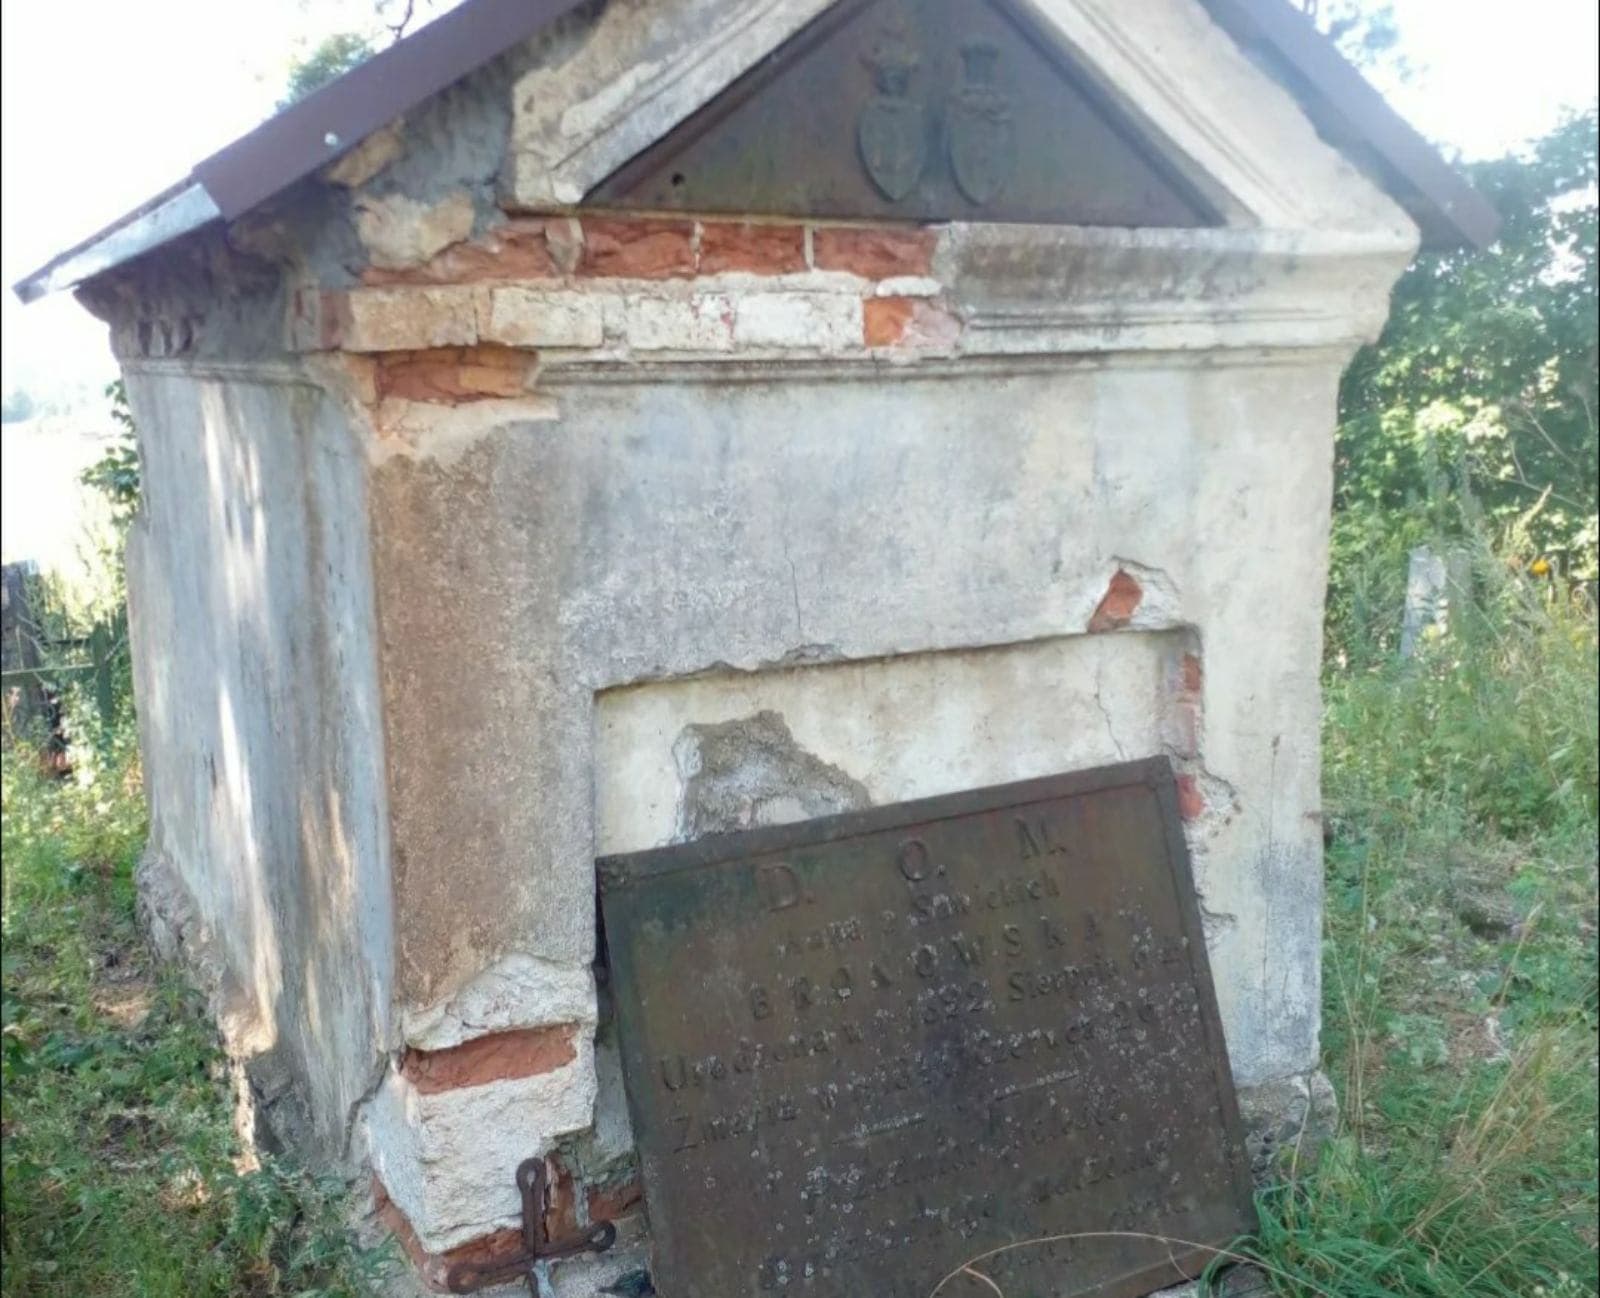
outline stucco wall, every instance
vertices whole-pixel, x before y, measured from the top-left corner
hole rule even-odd
[[[247,221],[121,271],[91,292],[129,362],[149,499],[130,554],[135,646],[153,818],[149,895],[167,892],[220,981],[231,1042],[252,1057],[265,1100],[333,1152],[360,1126],[387,1219],[430,1276],[475,1249],[515,1247],[519,1159],[550,1154],[554,1236],[632,1205],[621,1079],[597,971],[594,857],[753,821],[785,819],[1161,753],[1175,761],[1233,1069],[1270,1123],[1304,1110],[1317,1057],[1320,891],[1318,678],[1336,388],[1342,364],[1378,328],[1417,231],[1188,0],[1040,0],[1028,9],[1226,217],[1226,229],[1154,231],[976,224],[868,226],[803,218],[660,218],[570,208],[614,167],[717,94],[816,13],[825,0],[619,0],[584,9],[385,128]]]
[[[518,950],[579,970],[593,957],[595,789],[603,799],[628,798],[604,779],[676,781],[670,748],[597,762],[595,695],[636,682],[1083,635],[1119,566],[1143,576],[1135,628],[1187,630],[1204,657],[1204,739],[1199,749],[1215,810],[1195,830],[1234,1069],[1245,1084],[1313,1067],[1315,1058],[1319,890],[1318,657],[1332,450],[1328,421],[1336,364],[1058,365],[961,379],[901,376],[820,384],[768,382],[563,384],[547,420],[486,433],[450,458],[391,456],[376,470],[373,487],[385,692],[429,707],[398,706],[390,720],[401,995],[424,1002]],[[1075,673],[1031,677],[994,658],[992,673],[974,667],[965,707],[1080,709],[1097,691],[1098,652],[1081,654]],[[1019,770],[1016,749],[914,783],[917,794],[1040,772]],[[890,740],[850,742],[856,706],[841,692],[836,747],[822,755],[856,779],[869,779],[873,753]],[[1098,757],[1105,744],[1031,742],[1025,765]],[[1125,757],[1150,750],[1149,702],[1130,693]],[[891,689],[893,665],[856,669],[851,689]],[[910,717],[895,718],[911,745],[963,744],[958,732],[928,738]],[[682,710],[684,723],[727,719],[721,705]],[[906,779],[880,782],[881,797],[912,791]]]
[[[376,690],[373,598],[366,517],[364,457],[339,409],[311,382],[272,368],[132,365],[126,371],[140,434],[144,500],[128,546],[131,632],[151,828],[145,886],[170,904],[157,906],[209,972],[231,1049],[244,1057],[266,1115],[287,1135],[309,1137],[326,1157],[343,1154],[356,1104],[371,1085],[387,1039],[391,953],[380,701]]]

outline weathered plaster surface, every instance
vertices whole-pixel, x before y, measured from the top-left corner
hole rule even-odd
[[[243,369],[205,374],[128,366],[129,391],[140,430],[144,499],[128,548],[131,632],[151,825],[151,865],[175,878],[193,905],[187,940],[214,956],[231,1047],[247,1057],[263,1089],[290,1091],[310,1130],[293,1131],[336,1158],[344,1152],[347,1125],[388,1039],[391,1000],[390,895],[371,572],[368,557],[365,456],[337,405],[310,382]]]
[[[594,854],[1165,751],[1185,763],[1190,837],[1234,1072],[1272,1140],[1324,1106],[1315,1084],[1320,873],[1317,688],[1336,381],[1352,349],[1375,332],[1417,231],[1208,20],[1196,0],[1028,0],[1035,19],[1227,214],[1227,229],[1163,232],[972,225],[863,233],[768,223],[759,237],[690,220],[665,233],[559,210],[721,90],[825,7],[822,0],[614,0],[584,8],[442,94],[247,222],[126,270],[85,294],[112,322],[141,424],[150,501],[130,554],[135,646],[153,816],[151,864],[219,973],[230,1036],[325,1149],[342,1149],[358,1110],[377,1170],[424,1248],[440,1250],[515,1222],[514,1163],[537,1148],[612,1169],[630,1144],[618,1069],[595,988]],[[459,1050],[481,1036],[572,1024],[577,1055],[551,1072],[419,1093],[388,1052]],[[915,255],[877,270],[841,252],[853,243]]]
[[[559,417],[491,432],[449,464],[390,457],[372,475],[385,696],[433,703],[390,712],[390,773],[396,868],[398,985],[404,1002],[426,1006],[515,950],[578,969],[593,959],[593,852],[605,839],[595,808],[640,793],[629,815],[654,815],[649,841],[669,840],[677,820],[675,744],[685,724],[719,723],[771,707],[805,749],[886,797],[951,790],[1021,758],[959,764],[961,751],[1012,752],[1002,725],[986,739],[967,732],[987,707],[1037,735],[1044,721],[1024,715],[1042,693],[1085,730],[1030,760],[1118,755],[1099,710],[1088,711],[1102,661],[1114,689],[1147,638],[1120,634],[1078,642],[1120,564],[1160,574],[1168,591],[1145,615],[1190,630],[1204,650],[1205,771],[1233,793],[1236,810],[1210,818],[1195,850],[1213,926],[1219,994],[1241,1083],[1304,1071],[1315,1063],[1320,852],[1317,746],[1320,605],[1331,478],[1330,417],[1340,361],[1315,355],[1302,362],[1082,366],[883,381],[567,383],[556,389]],[[849,668],[861,699],[891,698],[897,656],[1034,641],[1072,646],[1044,685],[1002,655],[951,695],[957,726],[895,722],[923,753],[945,752],[935,778],[884,777],[862,756],[869,725],[849,713],[815,721],[762,675],[725,687],[736,702],[676,714],[614,795],[597,754],[595,696],[622,686],[728,669],[755,673],[801,661],[890,660]],[[1129,700],[1125,756],[1153,750],[1140,694]],[[608,694],[598,716],[601,753],[618,715]]]
[[[642,850],[719,831],[778,823],[1161,754],[1168,751],[1165,711],[1186,634],[1079,635],[974,651],[926,654],[750,673],[720,674],[602,693],[597,718],[597,829],[599,854]],[[706,789],[707,747],[713,748],[717,779]]]
[[[697,109],[828,6],[829,0],[670,0],[615,0],[604,7],[569,59],[541,63],[519,80],[514,91],[514,124],[506,176],[506,195],[516,206],[539,207],[577,203],[589,188]]]

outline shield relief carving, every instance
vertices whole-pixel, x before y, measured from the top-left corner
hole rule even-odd
[[[1011,100],[998,84],[999,49],[989,42],[975,41],[962,45],[963,80],[950,101],[947,126],[949,160],[953,177],[962,194],[977,205],[987,204],[1002,191],[1016,164],[1016,142]]]
[[[899,201],[911,193],[923,173],[927,158],[927,116],[924,102],[912,95],[912,80],[921,60],[903,29],[886,31],[863,60],[871,71],[875,92],[862,109],[857,122],[857,143],[862,162],[874,186],[890,201]]]
[[[915,190],[928,165],[930,117],[926,101],[913,90],[921,58],[905,27],[884,30],[863,61],[872,75],[873,93],[861,109],[857,121],[857,145],[862,164],[875,189],[892,202],[900,202]],[[1000,50],[988,41],[967,41],[960,47],[961,74],[945,105],[943,129],[949,174],[959,192],[975,205],[986,205],[1003,191],[1016,166],[1017,148],[1012,99],[1000,86]]]

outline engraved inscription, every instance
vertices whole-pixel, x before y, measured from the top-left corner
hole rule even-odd
[[[627,1078],[656,1248],[656,1285],[665,1298],[739,1298],[770,1293],[836,1298],[865,1293],[921,1298],[951,1269],[997,1248],[984,1273],[1006,1290],[1041,1298],[1142,1292],[1204,1266],[1207,1254],[1115,1235],[1133,1231],[1220,1244],[1249,1226],[1249,1181],[1167,766],[1144,764],[755,832],[603,863],[603,897]],[[966,1277],[943,1291],[959,1298],[993,1291]]]

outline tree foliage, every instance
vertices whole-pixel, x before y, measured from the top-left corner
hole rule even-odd
[[[280,110],[304,98],[360,64],[374,53],[373,41],[363,33],[341,32],[327,36],[302,57],[291,63],[284,96],[277,105]]]
[[[397,41],[403,39],[419,16],[418,0],[372,0],[372,24],[368,30],[335,32],[326,36],[303,55],[291,61],[284,95],[276,105],[279,111],[302,99],[356,67],[374,54],[384,40]],[[440,0],[423,0],[429,11],[440,7]]]
[[[1370,70],[1381,69],[1401,80],[1410,78],[1412,68],[1400,50],[1400,33],[1391,3],[1373,3],[1369,0],[1300,0],[1300,7],[1337,46],[1344,55],[1358,66]]]
[[[140,468],[135,427],[124,383],[120,378],[106,387],[105,395],[110,405],[110,416],[117,430],[106,452],[79,476],[83,484],[103,493],[111,506],[114,522],[125,528],[137,511],[140,495]]]
[[[1397,520],[1420,509],[1431,532],[1461,531],[1480,518],[1494,530],[1514,529],[1546,561],[1588,580],[1596,576],[1597,427],[1596,111],[1592,108],[1569,118],[1525,152],[1470,167],[1471,177],[1503,217],[1500,237],[1491,249],[1424,253],[1396,286],[1390,320],[1378,344],[1359,355],[1342,385],[1337,506],[1343,511],[1370,509]]]

